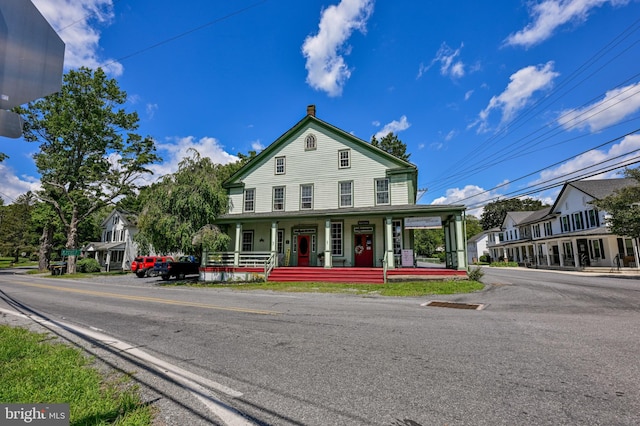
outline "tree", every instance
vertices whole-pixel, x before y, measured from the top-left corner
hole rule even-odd
[[[467,240],[483,231],[481,224],[479,219],[472,215],[466,215],[466,236]]]
[[[636,184],[616,190],[614,193],[600,200],[594,200],[593,203],[596,207],[609,213],[609,215],[606,220],[608,226],[613,234],[635,238],[640,238],[640,168],[634,169],[625,169],[625,176],[637,180]]]
[[[381,149],[388,153],[393,155],[405,161],[409,161],[410,155],[406,153],[407,148],[406,144],[399,140],[397,136],[390,131],[386,136],[383,137],[378,141],[375,135],[372,136],[371,143],[372,145]]]
[[[20,253],[23,252],[31,252],[33,245],[34,237],[31,225],[31,215],[36,201],[33,193],[29,191],[25,194],[19,196],[14,203],[9,205],[0,207],[0,234],[2,241],[3,251],[7,252],[13,257],[15,262],[18,262]]]
[[[126,93],[120,90],[115,79],[109,79],[101,69],[93,71],[84,67],[65,74],[61,91],[40,100],[30,103],[26,109],[18,108],[25,122],[24,137],[28,142],[40,142],[40,150],[34,157],[42,182],[42,188],[37,197],[51,205],[62,223],[67,237],[66,249],[78,249],[78,226],[99,209],[114,202],[118,198],[131,193],[137,188],[136,182],[144,173],[150,173],[146,166],[158,160],[153,139],[149,137],[143,138],[135,132],[139,119],[136,112],[126,112],[122,106],[126,101]],[[68,258],[68,272],[75,272],[75,255]]]
[[[438,253],[438,249],[444,247],[444,229],[418,229],[414,231],[414,246],[415,254],[419,256],[434,257]]]
[[[539,200],[528,198],[521,199],[519,198],[511,198],[513,199],[499,200],[486,204],[484,210],[481,216],[480,221],[483,230],[487,230],[501,226],[508,212],[521,211],[536,211],[549,206],[544,204]]]
[[[140,195],[143,208],[138,221],[139,232],[136,236],[136,240],[142,248],[152,247],[160,253],[182,252],[186,254],[197,254],[203,248],[210,250],[222,250],[228,245],[229,237],[212,225],[218,216],[226,212],[228,203],[227,193],[222,184],[228,178],[242,165],[243,161],[226,165],[214,164],[209,157],[201,157],[197,151],[191,149],[191,156],[185,158],[180,162],[178,172],[164,176],[162,180],[143,190]]]

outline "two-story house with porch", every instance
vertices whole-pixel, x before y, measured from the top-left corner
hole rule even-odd
[[[501,231],[503,238],[489,247],[494,256],[507,258],[512,261],[539,267],[581,268],[588,267],[624,267],[638,268],[639,263],[638,242],[629,237],[612,234],[606,226],[606,212],[600,211],[593,205],[592,201],[604,198],[618,189],[636,184],[635,179],[624,178],[620,179],[585,180],[569,182],[563,186],[552,207],[533,212],[510,212],[505,219]]]
[[[270,257],[276,266],[314,267],[395,268],[414,265],[408,255],[413,247],[413,228],[444,227],[446,239],[447,269],[467,270],[464,224],[465,207],[461,205],[416,205],[418,169],[415,165],[394,156],[316,117],[315,106],[310,105],[304,118],[276,140],[225,182],[229,197],[229,211],[215,222],[231,236],[231,244],[226,254],[229,266],[232,257],[233,267],[240,268],[263,256]]]
[[[95,258],[106,271],[119,270],[128,270],[133,260],[137,254],[137,244],[132,240],[137,232],[137,220],[136,216],[121,210],[114,209],[101,224],[102,230],[101,242],[91,242],[87,244],[81,249],[84,256]]]

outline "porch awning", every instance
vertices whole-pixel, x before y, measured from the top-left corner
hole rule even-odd
[[[456,214],[460,214],[466,210],[466,206],[462,205],[410,205],[389,205],[369,207],[353,208],[346,208],[319,210],[308,210],[277,212],[227,214],[219,216],[215,222],[217,224],[228,224],[240,221],[246,222],[251,221],[277,220],[296,219],[323,219],[335,217],[358,216],[393,216],[394,218],[418,216],[439,217],[445,219],[451,215]]]
[[[102,251],[125,250],[125,242],[89,242],[86,246],[82,248],[82,251],[87,252]]]

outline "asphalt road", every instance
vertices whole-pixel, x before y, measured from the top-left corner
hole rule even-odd
[[[143,386],[147,400],[159,408],[158,424],[243,424],[236,418],[222,418],[212,404],[240,416],[248,424],[277,425],[381,425],[398,426],[459,425],[640,425],[640,279],[611,278],[526,270],[485,268],[486,290],[472,294],[415,298],[364,297],[352,295],[288,294],[161,286],[161,280],[130,277],[100,278],[85,282],[0,273],[0,309],[35,313],[50,320],[94,330],[132,345],[131,351],[100,340],[44,325],[82,346],[107,365],[133,374]],[[192,373],[201,387],[191,386],[150,366],[152,361],[132,355],[134,349]],[[484,310],[465,310],[422,306],[431,299],[484,304]],[[2,320],[15,325],[29,321],[4,314]]]

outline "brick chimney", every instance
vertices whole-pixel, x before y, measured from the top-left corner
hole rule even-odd
[[[316,106],[314,105],[308,105],[307,108],[307,115],[309,115],[315,117],[316,115]]]

